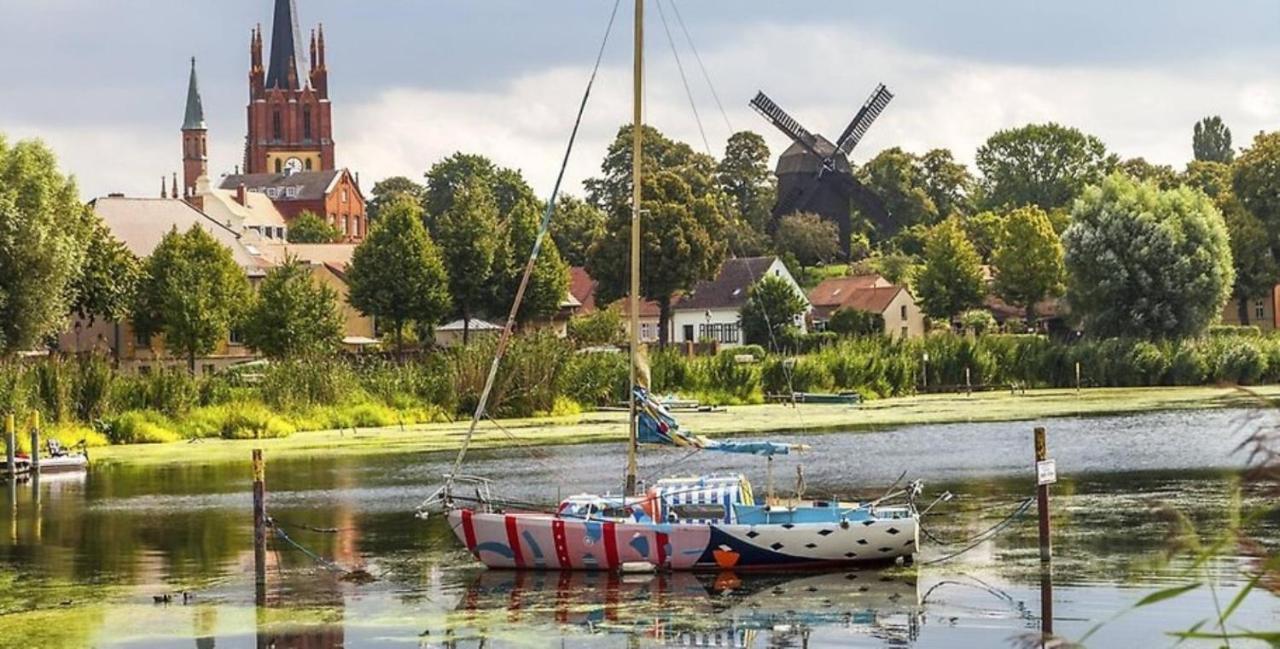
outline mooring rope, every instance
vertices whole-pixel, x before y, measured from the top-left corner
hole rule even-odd
[[[990,528],[963,541],[952,543],[946,543],[936,538],[921,525],[920,530],[930,539],[944,546],[965,543],[968,544],[956,551],[938,558],[923,562],[922,565],[933,565],[954,559],[974,549],[984,542],[995,536],[1023,515],[1035,501],[1035,497],[1029,497],[1020,504],[1012,513]]]

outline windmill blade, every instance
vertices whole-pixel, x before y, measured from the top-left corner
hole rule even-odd
[[[813,145],[814,137],[793,118],[761,91],[751,100],[750,105],[758,112],[772,123],[792,140],[804,147],[811,153],[820,158],[824,157],[816,151]]]
[[[892,217],[880,196],[849,174],[831,174],[826,177],[834,180],[854,203],[860,212],[874,223],[878,230],[883,232],[893,229]]]
[[[837,151],[847,157],[853,150],[881,113],[894,97],[884,84],[880,84],[855,116],[838,140]]]

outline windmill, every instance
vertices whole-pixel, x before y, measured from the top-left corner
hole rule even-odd
[[[841,250],[848,256],[852,229],[851,206],[856,205],[860,212],[881,228],[890,226],[890,217],[881,199],[853,176],[848,157],[894,95],[881,83],[834,143],[822,136],[810,133],[761,91],[749,104],[792,140],[793,144],[780,156],[776,173],[778,180],[778,200],[773,211],[773,221],[797,211],[812,212],[837,223],[840,231]]]

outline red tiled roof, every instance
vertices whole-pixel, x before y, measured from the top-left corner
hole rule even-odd
[[[866,289],[891,286],[882,276],[873,274],[858,276],[831,278],[823,281],[810,291],[808,297],[811,303],[816,306],[837,306],[842,305],[845,299],[854,292]]]
[[[570,282],[569,287],[569,292],[581,305],[580,313],[590,313],[596,310],[595,294],[596,288],[596,283],[587,272],[585,268],[576,266],[569,269]]]

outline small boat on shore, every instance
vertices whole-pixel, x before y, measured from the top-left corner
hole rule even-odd
[[[39,474],[83,472],[87,470],[89,459],[86,451],[74,452],[68,452],[57,440],[49,439],[46,444],[48,452],[39,458]],[[20,478],[27,477],[35,472],[35,464],[29,455],[19,452],[15,457],[16,476]],[[10,476],[6,465],[0,464],[0,478],[6,479]]]

